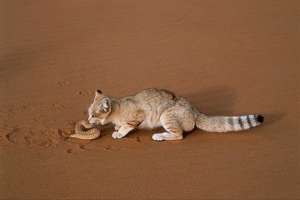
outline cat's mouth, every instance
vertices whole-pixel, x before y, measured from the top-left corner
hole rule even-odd
[[[98,119],[96,118],[92,118],[88,120],[89,123],[93,125],[100,125],[101,123],[102,122]]]

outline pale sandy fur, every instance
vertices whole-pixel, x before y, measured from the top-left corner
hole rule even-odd
[[[152,139],[157,141],[168,140],[179,140],[183,138],[183,132],[187,132],[191,131],[196,127],[203,130],[211,132],[223,132],[244,130],[260,125],[264,117],[257,115],[231,116],[209,116],[199,112],[197,108],[191,105],[185,98],[177,96],[173,93],[167,90],[151,88],[150,89],[146,89],[134,95],[121,98],[115,98],[104,95],[100,90],[96,91],[95,97],[93,102],[88,109],[89,116],[88,120],[90,124],[99,124],[104,125],[110,123],[115,124],[115,130],[111,136],[115,139],[119,139],[124,137],[131,131],[135,129],[153,129],[159,127],[163,127],[165,132],[152,134]]]

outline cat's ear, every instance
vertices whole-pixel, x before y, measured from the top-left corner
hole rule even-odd
[[[106,98],[102,98],[104,99],[102,100],[100,108],[102,112],[109,112],[111,109],[111,99],[107,97]]]
[[[103,92],[99,89],[98,88],[95,92],[95,96],[103,94],[101,93]]]

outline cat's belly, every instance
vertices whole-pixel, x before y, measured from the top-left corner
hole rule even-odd
[[[154,114],[150,115],[146,116],[146,117],[142,123],[137,127],[140,129],[152,129],[156,128],[161,127],[160,118],[159,120],[160,116],[159,115],[155,115]]]

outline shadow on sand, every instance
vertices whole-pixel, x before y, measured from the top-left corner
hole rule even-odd
[[[196,93],[186,94],[185,96],[192,104],[198,108],[200,112],[206,113],[210,115],[229,115],[233,114],[233,110],[232,109],[234,105],[236,98],[235,92],[232,88],[224,87],[212,87],[214,88],[210,88],[202,90]]]
[[[234,112],[233,108],[236,102],[236,94],[234,89],[226,87],[215,87],[211,88],[205,89],[196,93],[186,94],[185,96],[193,105],[197,107],[199,111],[205,113],[209,115],[235,115],[240,114]],[[264,125],[268,126],[268,125],[272,124],[281,120],[285,115],[284,113],[258,113],[264,115],[265,119]],[[189,135],[190,135],[191,131],[190,133],[185,133],[185,137]],[[253,113],[248,113],[251,114]]]

